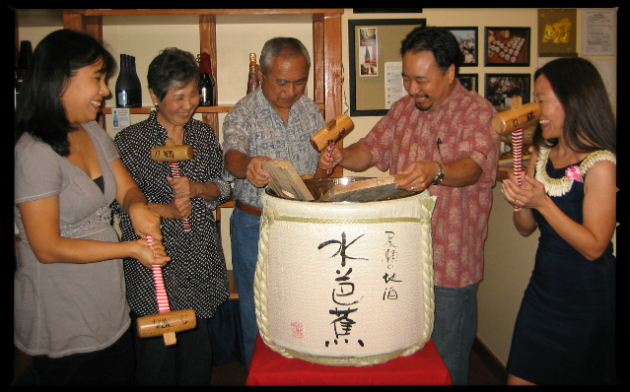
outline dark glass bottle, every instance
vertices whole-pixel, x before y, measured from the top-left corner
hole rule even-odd
[[[250,53],[249,58],[250,58],[249,73],[247,89],[247,94],[254,92],[259,86],[259,82],[256,70],[256,53]]]
[[[204,52],[197,56],[197,61],[199,64],[199,68],[201,76],[200,91],[200,106],[217,106],[217,94],[216,83],[211,70],[210,57],[208,53]]]
[[[207,73],[202,73],[201,77],[200,100],[200,106],[216,106],[216,85],[213,77],[211,72],[205,72]]]
[[[120,69],[115,88],[116,96],[116,107],[121,108],[128,108],[133,107],[133,98],[134,82],[129,71],[129,67],[128,56],[125,54],[120,54]]]
[[[142,107],[142,90],[141,83],[136,71],[135,56],[129,56],[131,64],[129,69],[130,69],[134,83],[134,90],[135,96],[133,102],[133,107]]]

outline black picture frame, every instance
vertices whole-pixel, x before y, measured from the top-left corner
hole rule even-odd
[[[484,97],[496,107],[500,108],[511,107],[509,100],[515,95],[520,95],[522,98],[522,104],[530,103],[531,87],[531,74],[523,73],[485,73],[485,86]]]
[[[478,37],[478,27],[444,27],[454,34],[464,55],[464,61],[459,67],[471,67],[478,66],[478,54],[480,47]]]
[[[484,52],[485,66],[502,67],[526,67],[530,65],[531,42],[531,28],[527,27],[486,27],[484,36],[486,47]]]
[[[456,76],[460,81],[463,87],[470,91],[473,91],[478,92],[478,74],[474,73],[476,74],[457,74]]]
[[[379,27],[377,42],[379,49],[376,55],[378,67],[383,67],[384,62],[389,61],[403,61],[399,53],[401,42],[405,37],[407,33],[400,36],[393,34],[388,34],[386,29],[381,29],[380,27],[395,26],[407,29],[410,31],[419,26],[423,28],[426,27],[426,19],[417,19],[352,19],[348,21],[349,64],[350,90],[350,116],[382,116],[387,114],[388,110],[385,105],[381,107],[367,109],[361,106],[357,107],[357,90],[363,88],[363,84],[357,80],[357,65],[360,65],[357,41],[357,34],[355,34],[355,29],[373,26]],[[378,78],[370,78],[369,83],[377,83],[376,91],[383,91],[384,97],[385,81]],[[383,47],[389,51],[391,58],[389,59],[382,52]],[[359,94],[365,95],[365,91],[360,91]],[[367,81],[366,77],[363,81]]]

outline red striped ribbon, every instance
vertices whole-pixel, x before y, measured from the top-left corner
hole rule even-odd
[[[335,145],[335,143],[331,140],[328,145],[327,148],[327,153],[329,158],[332,158],[333,153]],[[329,168],[331,169],[327,169],[327,174],[329,175],[332,173],[333,169],[334,168]]]
[[[522,187],[522,180],[521,176],[522,170],[522,149],[523,133],[523,129],[519,128],[512,131],[512,141],[514,174],[516,176],[519,187]],[[520,206],[514,205],[514,210],[519,210],[522,208]]]
[[[174,161],[170,162],[169,163],[172,177],[177,178],[181,177],[180,176],[180,171],[179,167],[178,162]],[[185,232],[190,232],[191,228],[190,227],[189,220],[187,217],[182,219],[182,221],[183,227]]]
[[[158,308],[160,313],[169,312],[170,308],[162,274],[161,267],[157,265],[153,265],[152,268],[156,293]],[[152,250],[153,239],[151,236],[147,236],[147,243]]]

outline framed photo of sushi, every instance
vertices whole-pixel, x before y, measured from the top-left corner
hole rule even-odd
[[[521,96],[523,105],[530,102],[531,86],[531,74],[487,74],[485,76],[485,98],[492,103],[495,108],[511,108],[511,101],[514,96]]]
[[[473,91],[478,92],[478,74],[459,74],[455,76],[459,79],[459,80],[463,87],[470,91]]]
[[[456,38],[464,57],[461,67],[478,66],[478,52],[479,48],[478,41],[478,27],[444,27],[451,31]]]
[[[529,66],[531,45],[530,36],[531,29],[529,27],[525,28],[521,27],[485,27],[486,48],[485,52],[485,66]]]

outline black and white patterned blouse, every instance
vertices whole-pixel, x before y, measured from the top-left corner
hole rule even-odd
[[[192,160],[179,162],[181,176],[187,176],[192,182],[217,184],[221,193],[221,198],[211,202],[199,197],[191,199],[192,213],[189,218],[191,232],[184,232],[181,220],[162,218],[163,243],[167,254],[172,259],[162,269],[163,276],[171,310],[194,309],[198,318],[209,318],[213,316],[218,306],[228,298],[229,292],[225,261],[212,210],[229,199],[230,185],[221,178],[224,166],[221,147],[211,127],[193,118],[184,126],[183,144],[191,145],[194,151]],[[154,110],[147,120],[132,125],[119,132],[114,139],[114,143],[126,168],[150,202],[164,204],[170,203],[174,194],[166,178],[171,175],[168,162],[153,161],[150,154],[153,147],[165,145],[165,141],[168,137],[167,132],[158,122]],[[142,316],[158,313],[152,271],[134,259],[126,258],[124,264],[127,298],[131,309]],[[115,201],[111,207],[119,215],[123,241],[138,239],[132,227],[130,218]]]

